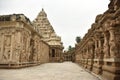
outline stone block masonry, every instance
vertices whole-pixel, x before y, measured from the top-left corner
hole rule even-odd
[[[80,64],[80,65],[89,70],[101,76],[106,80],[120,80],[120,0],[110,0],[109,8],[105,13],[98,15],[97,16],[95,21],[96,22],[92,24],[91,29],[89,29],[87,34],[85,35],[83,39],[80,43],[76,45],[76,52],[75,50],[76,58],[76,63]]]
[[[14,14],[12,15],[1,15],[0,18],[0,68],[17,68],[30,66],[37,65],[43,63],[49,62],[49,51],[50,47],[47,43],[40,39],[43,37],[35,30],[29,19],[22,14]]]
[[[36,18],[33,22],[33,25],[36,31],[38,31],[38,33],[42,36],[42,40],[46,42],[46,44],[47,42],[49,46],[50,44],[50,51],[49,58],[50,62],[59,62],[63,61],[62,56],[63,50],[64,46],[63,48],[63,43],[61,41],[61,37],[58,36],[55,32],[55,31],[49,21],[47,17],[47,15],[45,11],[44,10],[43,8],[41,12],[40,10],[40,12]]]

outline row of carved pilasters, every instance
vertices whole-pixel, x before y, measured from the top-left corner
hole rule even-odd
[[[120,80],[120,19],[119,15],[120,11],[120,4],[119,6],[120,1],[118,0],[111,0],[111,4],[110,2],[109,7],[110,9],[108,11],[101,15],[97,15],[95,23],[92,25],[91,29],[88,30],[88,32],[80,43],[76,46],[77,48],[75,49],[79,49],[80,52],[80,55],[83,57],[79,56],[81,62],[80,63],[82,66],[86,68],[86,61],[88,61],[87,64],[87,69],[88,69],[95,73],[103,76],[105,80]],[[90,50],[91,46],[89,49],[88,47],[88,51],[86,54],[86,46],[89,47],[88,43],[89,44],[91,45],[93,44],[93,48],[94,46],[93,50]],[[90,69],[91,67],[92,65],[92,70]],[[88,40],[92,38],[92,39],[93,40]],[[91,41],[93,41],[93,43],[92,43]],[[75,52],[78,53],[79,53],[79,52]],[[93,55],[90,54],[92,53]],[[92,63],[93,65],[90,64]],[[77,53],[76,55],[78,55]],[[93,63],[92,61],[93,59]]]
[[[103,77],[108,79],[111,80],[119,80],[120,76],[119,73],[120,75],[120,65],[118,64],[120,64],[119,60],[120,62],[120,57],[119,52],[120,46],[119,48],[120,44],[119,40],[120,38],[120,37],[119,33],[120,35],[119,31],[120,29],[118,28],[114,29],[116,28],[113,28],[109,29],[110,30],[106,33],[104,34],[109,34],[109,36],[107,35],[105,36],[109,38],[106,38],[106,42],[104,50],[105,55],[104,56],[104,61],[103,59],[104,63],[104,64],[102,68],[103,70],[103,74],[102,75]],[[109,75],[111,76],[108,76]]]
[[[119,44],[120,44],[118,39],[117,41],[117,37],[119,40],[119,36],[115,36],[117,35],[114,33],[118,33],[116,31],[116,29],[110,29],[110,30],[104,33],[105,38],[104,39],[105,43],[104,41],[104,51],[105,55],[104,53],[104,58],[111,58],[120,57],[119,55],[117,55],[119,51],[118,50]]]

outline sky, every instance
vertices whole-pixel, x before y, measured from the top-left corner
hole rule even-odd
[[[76,42],[75,40],[76,36],[80,36],[82,37],[86,34],[88,30],[91,26],[92,22],[93,24],[95,20],[95,17],[99,14],[101,14],[105,12],[108,8],[109,0],[0,0],[0,15],[12,14],[16,13],[15,14],[23,13],[26,16],[32,21],[36,18],[38,14],[41,10],[43,7],[47,15],[49,20],[55,31],[57,35],[61,36],[62,41],[65,48],[66,49],[68,49],[69,44],[70,45],[74,47],[74,46]]]

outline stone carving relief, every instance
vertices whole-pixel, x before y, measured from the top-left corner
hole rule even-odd
[[[110,44],[109,46],[110,39],[110,35],[109,31],[108,31],[104,33],[104,48],[103,53],[104,51],[104,56],[105,58],[109,58],[110,56]]]
[[[12,37],[11,38],[12,34],[11,35],[12,31],[11,33],[12,29],[1,29],[0,31],[0,35],[1,39],[0,40],[0,45],[1,43],[0,48],[1,58],[3,62],[8,62],[10,58],[11,50],[11,45],[12,45],[11,41]]]
[[[34,44],[33,48],[34,52],[33,57],[33,61],[38,61],[38,60],[39,56],[38,58],[39,54],[39,49],[40,51],[39,47],[39,43],[38,45],[40,39],[36,34],[34,37]]]
[[[119,59],[120,55],[120,29],[116,30],[111,30],[111,35],[110,48],[110,52],[112,57],[118,57]]]
[[[30,23],[28,18],[27,18],[22,14],[15,14],[11,15],[6,15],[0,16],[0,23],[1,21],[0,30],[0,66],[2,65],[3,68],[3,65],[10,68],[10,67],[14,68],[12,67],[18,68],[16,67],[28,66],[25,64],[29,64],[28,65],[32,62],[34,64],[36,64],[42,62],[44,63],[49,61],[49,47],[50,47],[46,42],[41,40],[41,36],[38,32],[33,29],[33,25],[31,25],[31,21]]]
[[[92,59],[94,56],[94,49],[95,49],[93,40],[89,40],[88,45],[89,57],[89,59]]]
[[[98,73],[103,76],[107,78],[105,79],[109,79],[113,80],[118,78],[119,80],[119,73],[120,64],[119,66],[120,52],[120,0],[109,0],[111,1],[109,5],[109,9],[104,13],[102,15],[98,15],[96,18],[95,23],[94,22],[91,26],[91,29],[88,30],[88,33],[86,33],[82,40],[78,45],[77,43],[76,50],[76,60],[80,59],[83,62],[79,62],[80,65],[81,63],[83,67],[86,66],[86,62],[88,61],[92,63],[91,59],[93,59],[94,62],[92,67],[92,71],[98,74]],[[94,45],[90,44],[91,42],[91,37],[93,37]],[[112,75],[110,74],[115,75],[112,77],[110,79],[108,75]],[[87,67],[89,70],[89,62],[87,65],[88,67]],[[95,54],[94,55],[92,58],[91,54]],[[79,51],[81,56],[78,55]],[[88,54],[87,55],[86,48],[88,52]],[[78,56],[80,57],[77,57]],[[87,56],[89,57],[86,57]]]
[[[30,32],[24,29],[22,32],[22,36],[23,34],[22,39],[22,43],[23,45],[22,46],[21,59],[22,62],[26,62],[29,61],[30,49],[29,50],[30,46],[29,48],[30,44]]]
[[[11,47],[11,35],[5,35],[4,38],[4,47],[3,60],[8,61],[10,59]]]
[[[0,45],[0,49],[1,50],[0,53],[1,53],[1,59],[2,59],[2,61],[6,62],[11,61],[12,58],[14,58],[14,55],[12,53],[14,53],[14,46],[17,43],[13,41],[15,38],[14,38],[14,34],[17,33],[17,32],[15,28],[3,28],[1,27],[1,30],[0,30],[0,37],[1,37],[0,42],[2,44]],[[14,44],[12,42],[14,42]],[[11,52],[13,52],[11,53]],[[12,47],[11,47],[12,46]]]

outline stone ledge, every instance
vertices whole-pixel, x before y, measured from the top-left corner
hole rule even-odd
[[[120,62],[120,58],[111,58],[107,59],[103,59],[103,61],[108,62]]]

